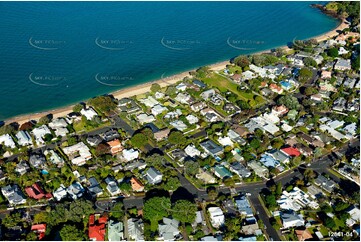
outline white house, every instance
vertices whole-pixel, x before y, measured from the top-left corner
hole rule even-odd
[[[29,133],[26,131],[20,130],[22,131],[19,131],[16,135],[17,141],[18,139],[18,144],[22,146],[32,145],[30,144],[32,144],[32,140]]]
[[[59,118],[54,120],[48,124],[49,127],[55,130],[55,134],[58,136],[66,136],[67,132],[68,134],[69,132],[66,127],[67,127],[68,124],[65,119],[61,118]]]
[[[155,121],[155,119],[153,115],[147,115],[146,113],[142,113],[142,114],[137,115],[137,118],[140,123],[140,124],[149,123]]]
[[[66,197],[67,196],[67,192],[65,187],[62,183],[60,186],[60,187],[53,192],[53,195],[56,200],[59,201]]]
[[[207,209],[210,215],[211,223],[213,227],[217,228],[224,224],[225,218],[225,217],[221,209],[222,208],[216,207],[211,207]]]
[[[166,111],[167,111],[169,110],[165,107],[159,104],[155,105],[151,110],[152,114],[155,116],[156,116]]]
[[[293,227],[297,227],[304,226],[305,224],[305,222],[303,218],[300,214],[297,214],[293,212],[291,213],[281,213],[281,219],[283,224],[283,228],[285,229]]]
[[[14,147],[15,149],[16,145],[12,138],[9,134],[3,134],[5,135],[1,135],[0,138],[0,144],[2,144],[3,142],[4,146],[6,146],[13,149]]]
[[[191,144],[187,146],[184,151],[185,151],[185,152],[188,156],[193,157],[200,156],[201,152],[192,144]]]
[[[86,117],[87,120],[91,120],[96,116],[98,115],[95,110],[91,107],[87,108],[89,109],[85,109],[83,108],[80,112],[81,114]]]
[[[218,142],[223,146],[232,146],[235,144],[231,141],[230,137],[226,136],[224,137],[220,137],[218,138]]]
[[[158,225],[159,237],[158,239],[161,240],[169,241],[173,241],[177,238],[175,237],[180,234],[180,232],[178,228],[179,226],[179,221],[174,219],[164,218],[163,217],[163,222]]]
[[[122,152],[123,156],[125,160],[130,161],[138,158],[139,156],[139,152],[138,150],[130,149],[124,149]]]
[[[82,166],[83,165],[89,160],[92,158],[92,155],[89,149],[83,142],[80,142],[76,144],[75,145],[63,148],[63,151],[68,157],[74,165]]]
[[[150,167],[147,171],[145,175],[146,175],[146,178],[150,184],[157,184],[161,182],[162,181],[162,177],[163,177],[161,173],[156,169],[154,167]]]
[[[191,114],[187,116],[186,117],[187,121],[191,124],[195,124],[198,123],[199,119],[195,116]]]
[[[51,132],[47,126],[46,125],[42,125],[42,126],[33,129],[32,132],[35,137],[36,143],[39,144],[44,144],[44,140],[43,139],[46,134],[51,134]]]

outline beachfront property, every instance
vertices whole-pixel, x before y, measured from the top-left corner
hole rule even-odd
[[[2,144],[7,147],[12,148],[12,149],[16,147],[16,145],[14,141],[10,135],[8,134],[3,134],[5,135],[1,135],[0,138],[0,144]]]
[[[95,117],[98,116],[97,112],[91,107],[87,108],[88,109],[84,108],[79,112],[84,116],[85,116],[87,120],[91,120]]]
[[[44,140],[43,139],[47,134],[51,134],[51,132],[47,126],[46,125],[42,125],[42,126],[33,129],[32,132],[35,138],[35,141],[37,145],[41,145],[44,144]]]
[[[26,131],[21,130],[16,134],[17,142],[20,146],[27,146],[32,144],[32,140],[30,134]]]

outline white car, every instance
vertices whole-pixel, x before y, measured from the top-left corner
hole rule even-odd
[[[246,193],[246,196],[251,196],[251,193]]]

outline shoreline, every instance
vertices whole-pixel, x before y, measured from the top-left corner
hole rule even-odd
[[[150,88],[153,83],[158,83],[162,88],[176,83],[181,80],[185,77],[190,76],[188,72],[195,71],[198,67],[193,69],[176,74],[171,76],[156,80],[151,81],[115,91],[108,94],[111,95],[115,98],[120,99],[126,97],[131,97],[137,95],[143,94],[150,91]],[[15,122],[20,125],[31,120],[35,120],[37,121],[42,117],[48,114],[53,114],[53,119],[61,117],[65,117],[68,113],[72,112],[72,109],[77,103],[58,108],[50,110],[27,114],[24,114],[8,118],[4,120],[4,124],[9,124]],[[339,25],[333,29],[325,33],[308,39],[315,39],[319,42],[323,41],[338,35],[338,31],[350,26],[346,22],[345,24],[345,19],[339,19]],[[218,71],[223,69],[230,64],[230,59],[218,62],[208,65],[212,71]],[[265,53],[269,53],[272,49],[279,48],[286,50],[292,50],[286,45],[282,45],[284,46],[274,47],[274,48],[256,52],[248,55],[252,55]],[[85,101],[91,98],[84,100]]]

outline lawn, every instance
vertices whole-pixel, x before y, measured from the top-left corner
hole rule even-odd
[[[211,73],[209,77],[203,78],[202,81],[203,81],[210,86],[213,87],[217,88],[220,92],[225,92],[230,91],[236,94],[240,99],[245,101],[249,101],[251,106],[253,107],[260,104],[255,102],[253,93],[248,93],[244,91],[240,91],[237,89],[239,85],[227,79],[227,78],[215,73]]]

